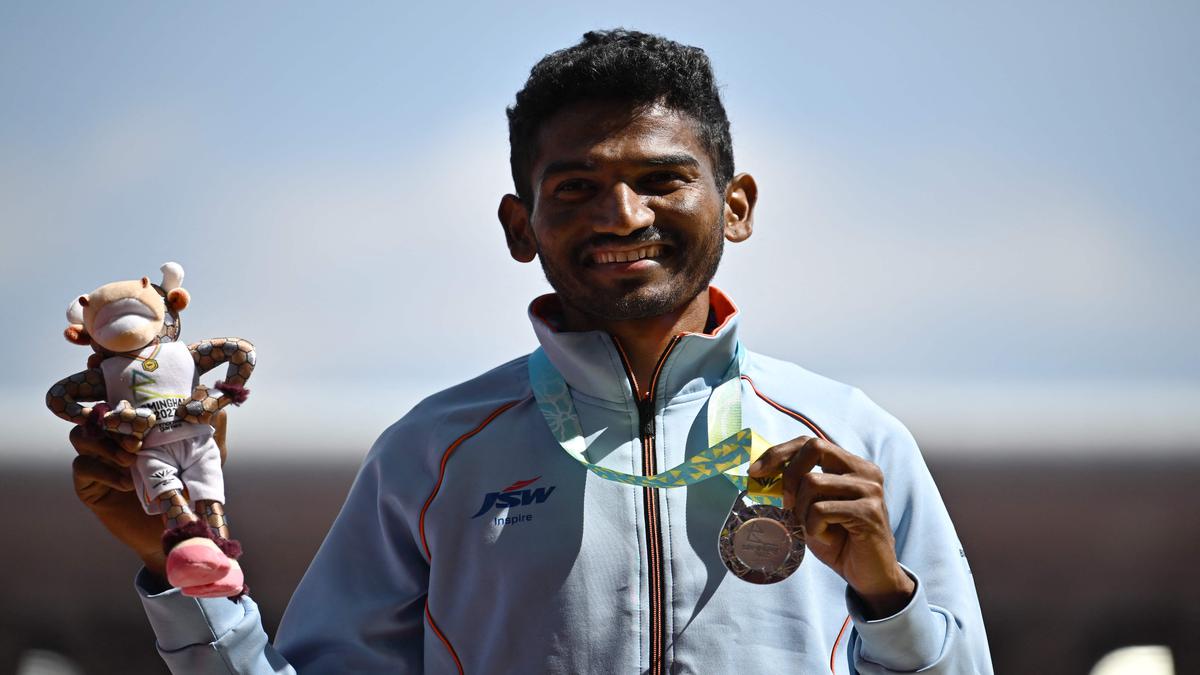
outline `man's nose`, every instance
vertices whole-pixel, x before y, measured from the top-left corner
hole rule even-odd
[[[628,234],[654,224],[654,212],[645,202],[642,196],[626,183],[619,181],[613,185],[604,198],[599,201],[599,207],[593,217],[594,230],[619,234]]]

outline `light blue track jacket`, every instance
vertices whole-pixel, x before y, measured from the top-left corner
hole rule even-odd
[[[742,380],[744,422],[773,443],[819,433],[881,467],[898,558],[918,584],[908,607],[886,620],[866,621],[845,581],[810,554],[792,577],[774,585],[750,585],[727,572],[718,555],[717,537],[737,490],[722,476],[684,488],[653,490],[612,483],[589,473],[557,444],[531,394],[525,356],[425,400],[381,436],[367,456],[340,514],[287,607],[274,647],[268,644],[254,601],[194,600],[173,591],[153,595],[138,583],[164,659],[175,673],[366,673],[738,673],[864,673],[992,673],[987,643],[971,573],[944,505],[909,432],[860,392],[794,365],[749,352]],[[675,466],[706,445],[706,400],[735,357],[738,316],[728,297],[710,289],[716,330],[677,337],[657,367],[650,402],[639,402],[619,345],[605,333],[555,331],[555,296],[536,299],[529,312],[541,345],[569,385],[590,445],[590,461],[627,473],[653,473]]]

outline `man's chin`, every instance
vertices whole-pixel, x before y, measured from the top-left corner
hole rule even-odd
[[[559,275],[557,270],[548,269],[543,261],[543,269],[547,272],[546,277],[563,303],[579,313],[600,321],[624,321],[646,319],[671,314],[693,300],[697,294],[707,289],[707,279],[711,278],[670,269],[657,270],[644,274],[618,275],[590,274],[585,270],[575,275]]]
[[[684,297],[675,289],[666,289],[640,286],[633,289],[629,289],[602,297],[591,296],[580,310],[599,319],[610,321],[622,321],[647,319],[672,313],[691,300],[691,297]]]

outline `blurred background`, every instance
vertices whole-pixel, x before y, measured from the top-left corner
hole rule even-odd
[[[547,287],[538,267],[510,260],[494,216],[499,197],[511,189],[504,110],[538,58],[595,28],[626,26],[704,47],[713,60],[733,125],[737,169],[754,173],[762,189],[755,236],[728,251],[717,281],[740,304],[747,345],[860,387],[907,423],[921,443],[972,561],[998,673],[1200,673],[1200,592],[1194,565],[1200,557],[1200,274],[1196,269],[1200,208],[1200,5],[1190,2],[869,3],[853,7],[810,2],[534,4],[52,3],[0,2],[0,304],[12,360],[0,380],[0,507],[11,542],[0,551],[0,673],[161,672],[131,580],[137,565],[74,499],[66,425],[43,407],[49,384],[84,367],[87,351],[62,340],[67,303],[104,282],[157,274],[164,260],[182,262],[194,303],[183,315],[183,339],[243,334],[259,346],[253,401],[230,415],[229,509],[270,630],[334,514],[373,437],[422,397],[534,348],[524,307]]]

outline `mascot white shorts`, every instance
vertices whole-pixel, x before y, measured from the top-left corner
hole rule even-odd
[[[135,488],[145,510],[149,514],[160,514],[164,510],[158,500],[161,495],[173,490],[185,490],[192,508],[198,500],[209,500],[224,503],[225,499],[219,449],[210,432],[205,434],[142,449],[133,468],[133,476]]]

